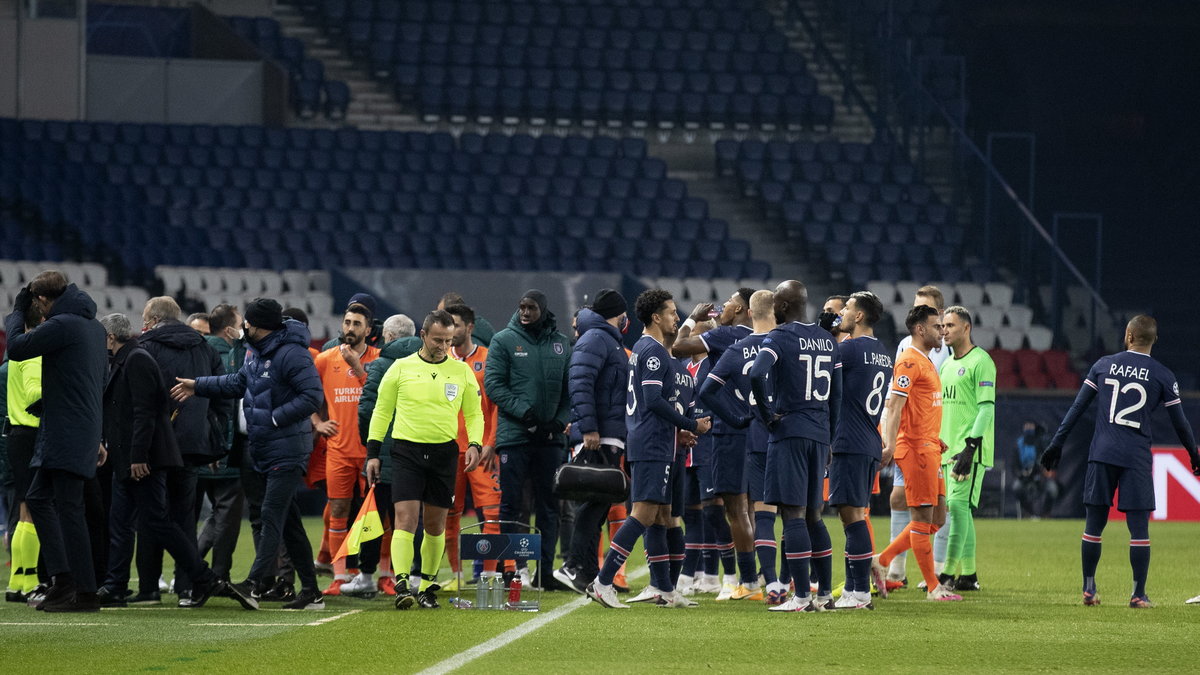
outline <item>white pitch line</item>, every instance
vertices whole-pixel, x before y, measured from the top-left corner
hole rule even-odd
[[[86,623],[64,622],[0,622],[0,626],[36,626],[40,625],[51,626],[110,626],[116,624],[108,623],[102,623],[90,622]]]
[[[220,626],[231,627],[275,627],[298,626],[305,626],[311,624],[291,623],[243,623],[221,622],[211,622],[207,623],[192,623],[188,625],[192,626],[215,627]]]
[[[361,612],[361,609],[353,609],[334,616],[324,618],[305,624],[308,626],[317,626],[332,622],[350,615],[356,614]]]
[[[470,662],[499,649],[587,605],[591,601],[587,596],[574,600],[551,611],[519,625],[487,641],[475,646],[419,672],[417,675],[443,675],[462,667]],[[647,565],[626,576],[628,581],[632,581],[648,574],[649,569]]]

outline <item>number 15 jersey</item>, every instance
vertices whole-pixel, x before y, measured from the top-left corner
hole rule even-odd
[[[873,337],[863,336],[845,340],[838,345],[841,357],[843,385],[841,410],[832,448],[833,454],[860,454],[867,455],[877,460],[881,459],[882,439],[878,428],[888,384],[892,376],[893,365],[892,357],[879,340]]]

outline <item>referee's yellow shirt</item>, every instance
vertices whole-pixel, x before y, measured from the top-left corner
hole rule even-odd
[[[480,388],[473,372],[466,363],[448,357],[439,363],[428,363],[418,352],[394,362],[385,373],[378,390],[378,396],[369,427],[368,440],[381,441],[394,417],[393,438],[416,443],[437,444],[455,440],[458,436],[460,411],[465,422],[469,443],[481,444],[484,430]]]
[[[10,361],[7,379],[7,417],[13,426],[40,427],[40,418],[27,411],[27,407],[42,398],[42,356],[22,361]]]

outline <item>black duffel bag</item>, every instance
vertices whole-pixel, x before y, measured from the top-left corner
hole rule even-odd
[[[554,493],[561,499],[582,502],[605,503],[622,503],[629,497],[629,478],[622,469],[609,460],[609,452],[605,449],[600,450],[581,450],[572,461],[560,466],[555,475],[554,482]]]

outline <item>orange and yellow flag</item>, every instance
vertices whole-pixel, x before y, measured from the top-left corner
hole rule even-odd
[[[335,561],[349,555],[359,554],[361,542],[371,540],[382,536],[384,532],[382,521],[378,512],[374,492],[376,487],[372,486],[365,497],[364,502],[342,545],[334,556]]]

